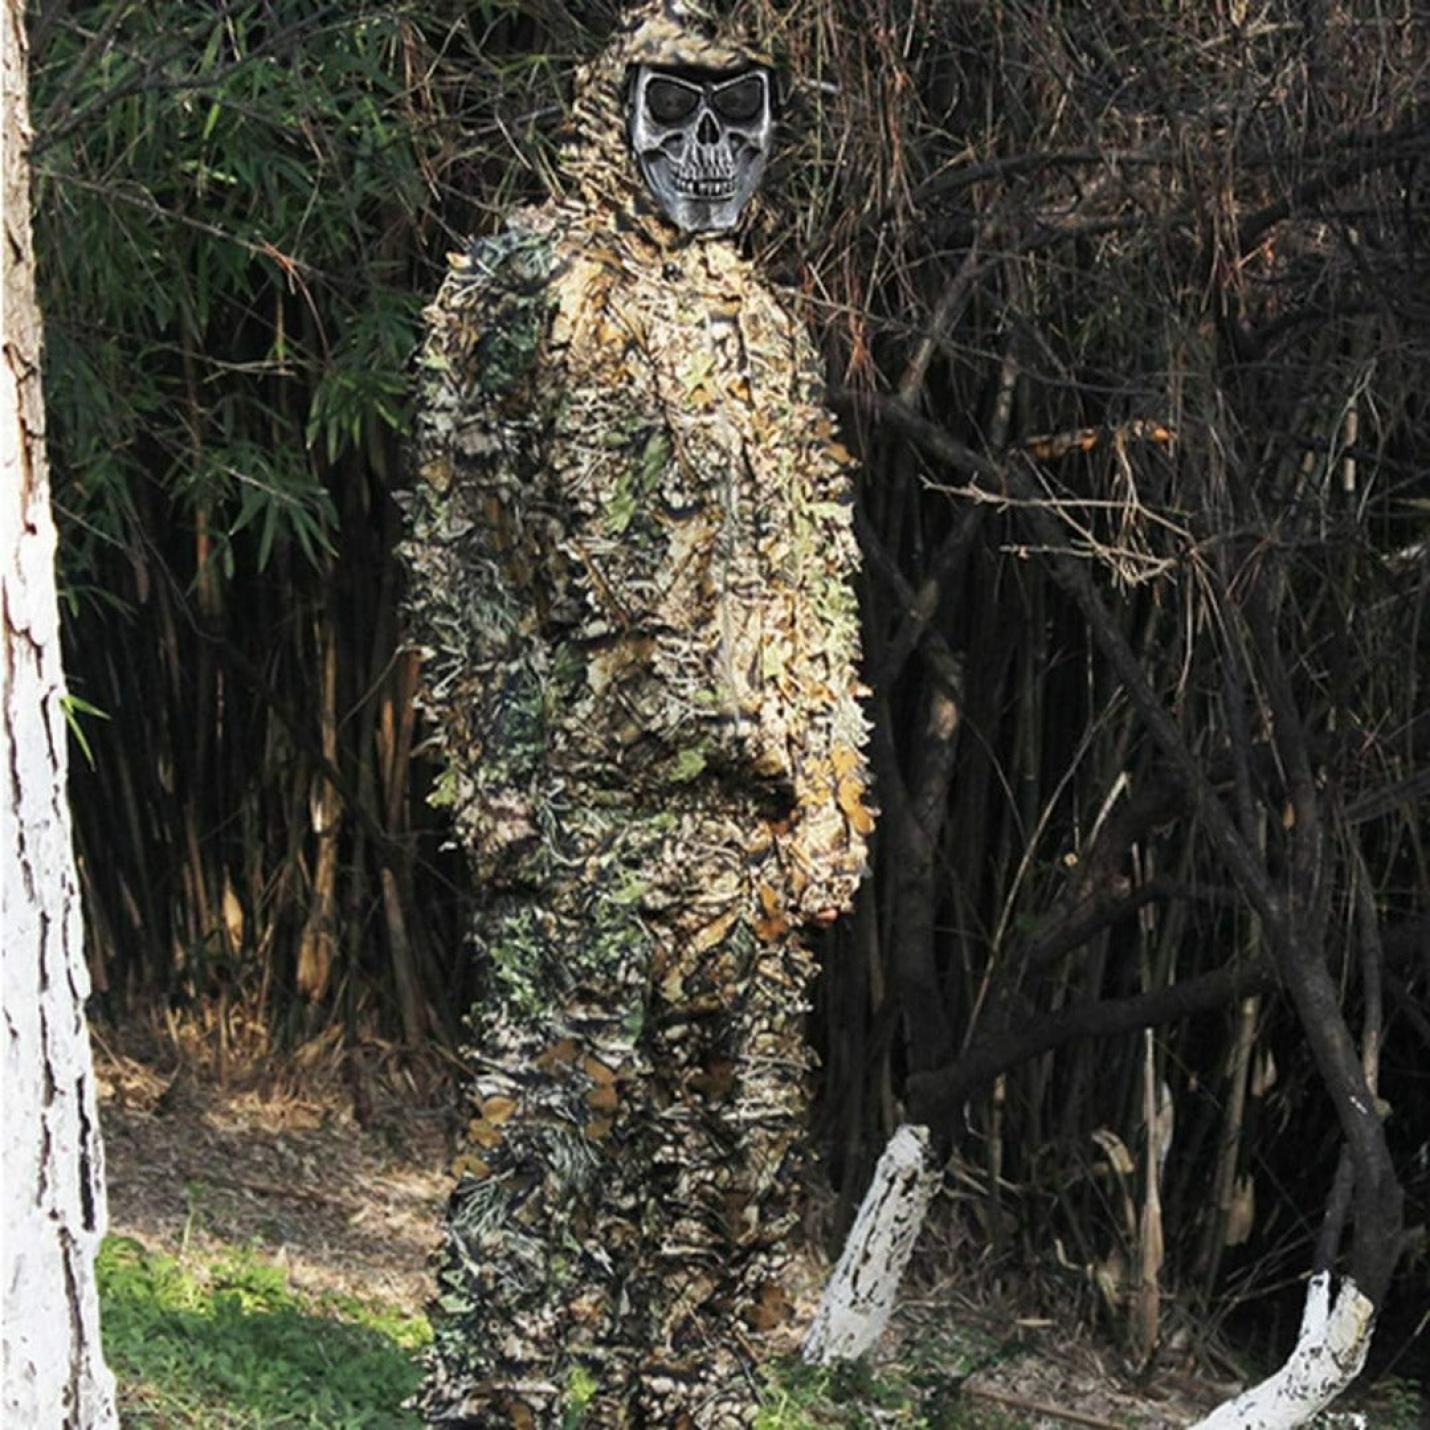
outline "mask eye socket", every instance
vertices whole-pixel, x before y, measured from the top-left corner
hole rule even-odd
[[[650,118],[660,124],[676,124],[690,117],[700,102],[702,91],[673,78],[653,77],[647,82],[644,93],[645,107]]]
[[[765,84],[763,74],[752,73],[737,78],[715,89],[712,95],[712,106],[721,118],[729,122],[742,123],[752,120],[760,114],[765,104]]]

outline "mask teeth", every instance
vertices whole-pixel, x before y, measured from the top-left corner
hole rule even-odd
[[[733,197],[735,190],[733,174],[710,175],[702,173],[683,173],[675,176],[674,185],[678,192],[690,197],[720,199]]]
[[[699,183],[710,182],[730,186],[735,183],[735,170],[733,165],[727,162],[701,162],[697,160],[681,167],[678,174],[679,179],[686,182]]]

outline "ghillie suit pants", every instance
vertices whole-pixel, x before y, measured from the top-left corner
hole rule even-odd
[[[561,1424],[561,1414],[585,1405],[591,1426],[747,1425],[754,1395],[748,1346],[787,1315],[783,1283],[797,1208],[807,1058],[800,1029],[811,960],[793,939],[753,916],[775,848],[739,842],[751,824],[701,811],[678,815],[625,808],[603,839],[562,849],[580,878],[539,898],[505,895],[483,913],[478,936],[493,988],[472,1017],[473,1119],[451,1207],[439,1279],[438,1347],[440,1420],[471,1424]]]

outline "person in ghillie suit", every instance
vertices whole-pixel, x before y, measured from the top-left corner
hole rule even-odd
[[[837,443],[811,341],[734,243],[773,132],[772,73],[759,57],[670,3],[641,6],[576,81],[570,197],[512,214],[502,231],[457,256],[428,317],[407,541],[409,640],[423,654],[422,702],[445,766],[438,783],[481,890],[471,937],[486,989],[469,1016],[470,1122],[438,1260],[434,1351],[422,1408],[431,1424],[553,1427],[580,1404],[591,1427],[747,1426],[757,1403],[751,1356],[790,1312],[785,1283],[798,1211],[810,1057],[801,1033],[813,967],[805,934],[851,904],[869,834],[848,453]]]

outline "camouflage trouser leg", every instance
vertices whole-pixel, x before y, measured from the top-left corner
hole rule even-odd
[[[658,999],[650,1058],[661,1104],[653,1160],[658,1187],[648,1215],[652,1246],[641,1276],[649,1286],[653,1356],[642,1367],[636,1394],[640,1425],[722,1430],[749,1425],[757,1407],[758,1374],[753,1361],[760,1337],[788,1317],[784,1285],[797,1210],[809,1059],[803,1039],[803,1008],[811,961],[807,952],[788,943],[760,945],[742,920],[721,947],[699,955],[680,982],[684,997],[675,1003]]]
[[[554,1426],[581,1407],[588,1427],[721,1430],[750,1424],[758,1402],[754,1360],[761,1334],[786,1319],[784,1281],[797,1207],[808,1066],[802,1016],[812,960],[788,938],[760,943],[740,903],[717,898],[690,916],[719,937],[697,936],[670,907],[641,911],[631,902],[576,900],[560,909],[516,901],[484,917],[481,934],[493,990],[472,1015],[472,1115],[438,1272],[434,1367],[425,1406],[433,1422],[475,1426]]]
[[[641,1312],[629,1301],[627,1279],[642,1257],[642,1202],[648,1194],[642,1148],[650,1074],[637,1047],[641,1024],[631,1011],[643,999],[649,937],[634,917],[600,922],[515,904],[484,919],[481,939],[494,970],[494,993],[473,1012],[470,1146],[456,1161],[461,1178],[451,1198],[437,1274],[434,1365],[423,1405],[431,1421],[476,1427],[560,1425],[564,1416],[585,1405],[590,1427],[628,1424],[630,1367],[642,1352]],[[503,959],[545,963],[548,954],[566,960],[564,969],[551,965],[545,987],[528,991],[503,971]],[[613,944],[606,978],[584,954],[600,938]]]

